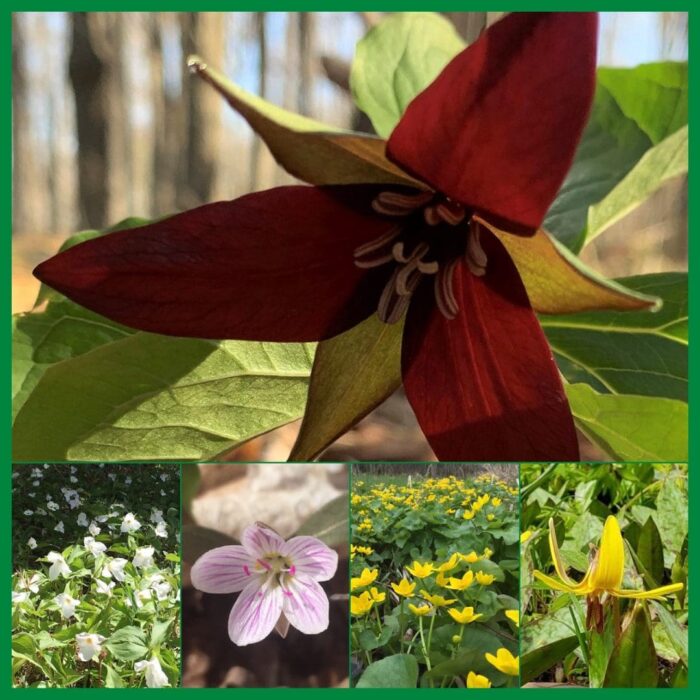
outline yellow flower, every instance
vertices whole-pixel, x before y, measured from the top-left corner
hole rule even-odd
[[[471,511],[465,511],[462,517],[466,520],[470,520],[474,518],[475,513],[472,509]]]
[[[351,615],[362,616],[368,613],[371,609],[374,602],[371,598],[369,593],[366,591],[358,596],[351,595]]]
[[[519,627],[519,610],[515,609],[510,609],[505,611],[505,615],[517,626]]]
[[[423,589],[421,592],[422,597],[427,600],[431,603],[436,607],[442,607],[456,602],[456,599],[447,599],[440,595],[432,595]]]
[[[492,521],[495,519],[495,515],[492,513],[490,513],[486,515],[488,521]]]
[[[473,551],[466,555],[461,555],[461,558],[466,562],[472,564],[478,561],[480,557],[479,556],[475,551]]]
[[[386,592],[381,592],[375,587],[371,587],[369,591],[370,596],[373,602],[380,603],[384,602],[386,598]]]
[[[486,586],[491,584],[494,580],[496,576],[483,573],[480,571],[476,573],[476,579],[479,584]]]
[[[531,538],[533,534],[531,530],[527,530],[523,532],[522,531],[520,538],[521,545],[522,544],[526,542]]]
[[[554,566],[560,580],[556,580],[537,571],[533,572],[536,577],[552,589],[595,598],[604,593],[623,598],[658,599],[684,589],[682,583],[674,583],[647,591],[623,590],[621,586],[624,572],[624,545],[618,522],[614,516],[609,516],[605,523],[598,553],[590,564],[586,573],[578,584],[568,576],[558,546],[553,518],[549,520],[549,542]]]
[[[401,596],[406,597],[410,597],[413,593],[416,586],[416,582],[410,583],[407,579],[403,578],[399,584],[391,583],[391,586],[395,593]]]
[[[451,577],[449,580],[449,584],[445,587],[455,590],[464,590],[471,586],[474,580],[474,575],[472,571],[467,571],[461,578]]]
[[[492,506],[497,507],[501,505],[502,501],[502,499],[498,498],[493,498],[491,501]]]
[[[440,572],[445,572],[449,571],[453,569],[458,565],[460,558],[459,553],[453,553],[448,561],[438,566],[437,570]]]
[[[407,566],[406,568],[414,577],[422,579],[428,577],[433,573],[434,569],[432,562],[426,562],[424,565],[414,560],[413,564],[413,568]]]
[[[418,616],[424,616],[428,614],[431,610],[431,606],[427,605],[423,605],[417,606],[410,603],[408,605],[409,610]]]
[[[491,688],[491,681],[486,677],[482,675],[477,674],[472,671],[471,670],[466,678],[466,682],[467,688]]]
[[[519,675],[519,657],[513,656],[511,652],[502,647],[498,649],[495,656],[493,654],[487,653],[485,655],[486,660],[498,670],[507,675],[515,676]]]
[[[489,559],[493,552],[489,547],[486,547],[483,553],[482,558],[487,559]]]
[[[438,586],[445,587],[449,587],[449,578],[445,576],[444,572],[439,571],[436,576],[435,581]]]
[[[362,571],[360,576],[351,578],[351,591],[354,591],[360,588],[366,587],[372,583],[377,579],[379,571],[378,569],[371,570],[365,567]]]
[[[450,616],[459,624],[468,624],[482,617],[482,614],[474,614],[474,607],[464,607],[461,611],[456,608],[449,608],[447,611]]]

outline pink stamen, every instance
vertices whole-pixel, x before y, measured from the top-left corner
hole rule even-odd
[[[244,573],[248,576],[250,576],[250,570],[248,566],[246,565],[243,566]]]
[[[256,562],[261,566],[268,571],[272,571],[272,566],[268,563],[265,561],[261,559],[257,559]]]
[[[291,565],[289,570],[289,574],[293,576],[296,572],[296,567],[293,565]]]

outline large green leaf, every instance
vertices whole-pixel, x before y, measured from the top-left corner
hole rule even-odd
[[[675,651],[686,666],[688,666],[688,634],[687,627],[680,624],[669,610],[665,607],[664,603],[652,600],[651,604],[659,618],[662,625],[666,631],[669,641]]]
[[[657,145],[649,149],[634,167],[603,200],[589,209],[586,237],[586,244],[626,216],[665,184],[688,172],[688,129],[686,125]]]
[[[534,649],[523,655],[521,661],[521,683],[525,683],[533,680],[556,664],[562,662],[565,657],[579,646],[579,641],[577,635],[572,635]]]
[[[630,171],[648,149],[676,131],[687,122],[687,63],[664,62],[628,68],[598,68],[596,93],[590,118],[578,148],[573,165],[545,219],[545,227],[570,248],[579,251],[585,240],[589,207],[603,200]]]
[[[124,338],[134,332],[61,297],[49,302],[45,310],[16,315],[13,320],[13,352],[12,375],[13,419],[34,389],[48,367],[58,362],[75,357],[107,343]]]
[[[315,185],[335,185],[359,183],[381,183],[423,186],[386,159],[384,140],[370,135],[341,130],[283,109],[242,89],[209,66],[200,57],[192,56],[187,60],[193,70],[220,93],[236,111],[240,113],[266,144],[279,164],[295,177]]]
[[[389,16],[370,30],[357,45],[350,80],[353,96],[358,107],[369,116],[375,129],[379,135],[387,137],[395,127],[411,100],[432,82],[452,58],[465,48],[465,44],[449,21],[438,14],[425,13],[400,13]]]
[[[638,604],[632,613],[627,627],[623,631],[613,651],[609,661],[603,687],[626,688],[657,687],[658,675],[658,661],[652,637],[647,614],[643,605]]]
[[[122,661],[133,661],[145,658],[148,653],[148,645],[143,630],[138,627],[132,626],[127,626],[119,629],[105,641],[105,645],[114,657]]]
[[[664,558],[663,545],[659,531],[653,518],[650,515],[641,529],[639,539],[637,546],[637,555],[643,568],[652,579],[646,584],[651,588],[661,586],[664,576]]]
[[[304,409],[313,351],[312,345],[183,339],[138,333],[50,367],[16,417],[12,452],[17,460],[90,460],[207,459],[300,416]]]
[[[328,503],[307,519],[295,533],[295,536],[310,536],[321,540],[330,547],[347,547],[349,532],[348,499],[347,494],[342,494]]]
[[[600,394],[586,384],[566,385],[566,391],[577,426],[595,443],[601,447],[611,458],[623,461],[686,461],[688,452],[688,404],[671,399],[619,394]]]
[[[657,313],[605,311],[556,316],[544,316],[540,319],[561,370],[570,383],[585,382],[598,391],[663,397],[687,401],[688,368],[687,349],[688,320],[687,299],[687,273],[662,273],[628,278],[620,280],[626,287],[663,299],[663,307]]]
[[[384,324],[374,315],[361,324],[341,335],[318,344],[309,389],[309,399],[299,435],[289,458],[296,461],[305,461],[317,457],[322,451],[398,388],[401,382],[400,352],[403,327],[403,322],[391,325]]]
[[[395,654],[370,664],[365,670],[355,686],[359,688],[416,688],[418,673],[418,665],[415,657],[408,654]]]

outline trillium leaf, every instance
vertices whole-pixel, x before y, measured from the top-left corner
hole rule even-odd
[[[319,539],[332,548],[343,546],[347,546],[349,526],[347,503],[348,499],[347,495],[343,494],[329,502],[305,521],[295,533],[295,536],[305,535]]]
[[[562,661],[565,657],[579,646],[579,639],[575,634],[534,649],[522,655],[520,668],[521,670],[521,683],[526,683],[533,680],[546,671]]]
[[[290,461],[305,461],[317,457],[321,452],[397,389],[401,383],[400,349],[403,330],[403,322],[391,325],[383,323],[374,315],[354,328],[336,337],[318,344],[309,389],[309,399],[299,435],[290,455]]]
[[[589,209],[585,244],[589,242],[604,232],[640,205],[655,192],[667,183],[688,173],[688,129],[686,125],[660,143],[648,150],[634,167],[603,200]]]
[[[105,664],[106,673],[105,678],[105,688],[121,688],[125,686],[120,676],[115,669],[113,669],[109,664]]]
[[[15,458],[31,460],[74,459],[83,460],[208,459],[247,440],[301,416],[305,402],[314,346],[303,344],[280,344],[233,341],[215,342],[138,333],[50,367],[23,406],[15,421],[13,446]]]
[[[561,314],[593,310],[638,310],[655,308],[659,302],[658,298],[629,289],[614,281],[605,279],[586,266],[560,243],[541,228],[530,238],[516,236],[496,228],[480,218],[483,224],[499,238],[513,260],[526,288],[531,305],[538,313]]]
[[[292,175],[308,183],[318,185],[333,185],[362,183],[395,184],[424,187],[389,161],[385,155],[385,143],[383,139],[365,134],[336,129],[315,120],[290,112],[246,91],[209,66],[200,57],[192,56],[187,61],[198,75],[220,92],[232,107],[243,116],[256,133],[262,138],[279,164]]]
[[[133,661],[144,658],[148,652],[148,647],[144,633],[139,627],[131,626],[127,626],[119,629],[105,641],[104,646],[107,647],[114,657],[122,661]]]
[[[418,680],[418,664],[414,656],[407,654],[395,654],[372,663],[366,668],[356,684],[356,688],[415,688]]]
[[[561,370],[570,383],[584,382],[591,385],[597,391],[663,397],[687,401],[688,381],[687,336],[688,330],[687,273],[661,273],[627,278],[620,280],[624,286],[640,293],[663,299],[662,309],[655,313],[605,311],[556,316],[542,316],[540,320]]]
[[[369,116],[379,136],[387,137],[395,127],[411,100],[429,85],[451,59],[467,46],[453,26],[446,18],[434,13],[398,13],[388,17],[371,29],[357,45],[351,73],[350,83],[354,99],[359,108]]]
[[[688,407],[686,403],[672,399],[620,394],[600,394],[586,384],[566,385],[566,392],[576,424],[593,442],[599,446],[613,459],[624,461],[687,461]]]
[[[639,688],[656,687],[658,680],[658,662],[647,615],[644,606],[638,604],[632,613],[628,626],[623,631],[613,651],[608,664],[603,687],[622,688]]]

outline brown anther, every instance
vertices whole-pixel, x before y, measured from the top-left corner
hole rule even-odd
[[[427,224],[431,226],[435,226],[441,222],[441,218],[438,213],[436,207],[432,206],[427,206],[423,211],[424,219]]]
[[[466,215],[462,206],[453,202],[449,202],[445,201],[438,204],[436,208],[437,213],[443,221],[450,225],[454,226],[462,222]]]
[[[465,256],[465,260],[471,272],[476,276],[482,276],[486,273],[487,258],[486,254],[481,245],[480,238],[480,230],[479,225],[472,221],[470,227]]]

